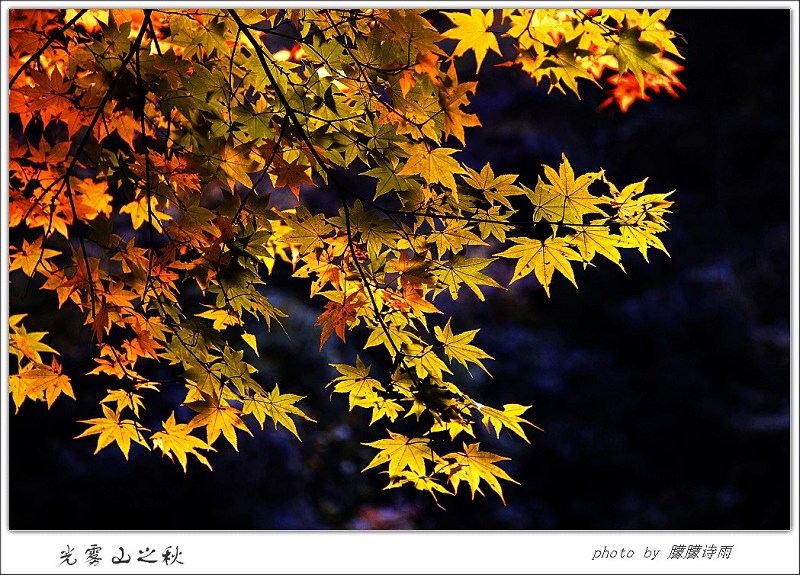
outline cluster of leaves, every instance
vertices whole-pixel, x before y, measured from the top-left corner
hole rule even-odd
[[[594,265],[598,254],[622,267],[620,250],[666,250],[658,236],[667,229],[668,193],[644,193],[645,180],[617,188],[602,170],[576,175],[566,156],[529,187],[512,174],[497,174],[488,163],[478,170],[456,159],[466,142],[465,128],[481,126],[478,116],[466,110],[479,83],[462,80],[458,59],[473,51],[478,72],[490,51],[552,89],[578,91],[579,79],[595,84],[605,68],[616,70],[619,85],[633,77],[642,98],[648,85],[676,86],[673,34],[662,24],[669,11],[518,9],[436,13],[413,10],[12,10],[9,110],[18,127],[10,140],[10,280],[34,284],[80,312],[95,344],[93,373],[120,382],[101,402],[102,416],[86,420],[84,435],[98,435],[97,451],[113,443],[127,456],[132,442],[174,458],[186,469],[188,455],[211,467],[205,455],[221,436],[237,449],[237,434],[269,420],[298,436],[297,421],[313,421],[297,404],[303,397],[266,384],[254,365],[267,328],[286,316],[269,301],[267,279],[283,271],[310,282],[310,296],[324,302],[319,313],[320,344],[358,329],[367,348],[379,348],[388,358],[383,366],[366,365],[357,353],[352,363],[332,365],[339,374],[329,385],[377,424],[407,426],[367,445],[379,451],[365,469],[386,465],[390,487],[409,485],[432,494],[454,493],[464,481],[474,497],[485,483],[502,498],[500,480],[513,481],[497,464],[507,458],[481,449],[474,427],[481,424],[499,436],[503,428],[527,441],[524,404],[487,407],[456,384],[455,368],[487,370],[488,353],[473,343],[479,330],[463,330],[439,308],[441,299],[484,298],[484,290],[532,276],[549,294],[557,274],[576,284],[574,269]],[[28,399],[52,405],[60,394],[75,396],[43,332],[27,333],[20,315],[11,316],[11,351],[18,359],[10,390],[17,409]],[[163,385],[182,390],[180,403],[196,414],[180,424],[173,405],[156,432],[143,426],[141,412]],[[511,278],[500,283],[506,268],[496,260],[514,264]],[[172,375],[156,380],[156,364]]]

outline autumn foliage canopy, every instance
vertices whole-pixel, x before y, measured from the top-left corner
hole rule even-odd
[[[303,391],[258,370],[259,355],[286,314],[271,301],[270,280],[280,273],[304,282],[318,311],[319,348],[332,338],[359,343],[347,363],[334,364],[335,379],[320,382],[345,409],[363,411],[370,424],[387,429],[363,467],[387,472],[389,487],[409,486],[439,497],[457,492],[463,482],[474,496],[487,486],[503,498],[500,481],[514,481],[499,464],[506,460],[476,439],[477,426],[526,440],[535,427],[525,404],[483,405],[455,371],[489,370],[490,353],[481,347],[479,331],[442,312],[441,301],[484,300],[485,293],[522,280],[540,284],[548,296],[577,282],[575,273],[608,260],[621,268],[624,252],[667,252],[659,236],[666,230],[670,192],[645,190],[645,181],[619,183],[601,169],[578,174],[564,155],[558,165],[543,165],[537,182],[458,160],[480,118],[469,107],[488,66],[511,66],[532,91],[539,86],[573,97],[586,88],[608,89],[608,104],[627,110],[635,101],[681,90],[678,35],[664,25],[670,11],[520,9],[449,11],[387,10],[13,10],[10,15],[9,280],[23,291],[44,290],[58,310],[77,310],[93,343],[88,369],[62,364],[47,332],[27,331],[25,314],[10,310],[11,395],[16,409],[75,396],[94,377],[111,384],[96,411],[81,420],[98,451],[113,445],[127,458],[132,448],[159,452],[187,469],[190,461],[211,467],[212,453],[267,425],[296,434],[314,422],[301,401]],[[367,347],[386,359],[372,366],[363,361]]]

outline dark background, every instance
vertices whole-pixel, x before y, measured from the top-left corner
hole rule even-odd
[[[489,160],[496,173],[518,173],[526,184],[534,184],[542,163],[556,167],[564,151],[578,174],[603,168],[619,187],[649,177],[646,189],[659,194],[676,188],[670,231],[663,238],[672,258],[652,250],[649,265],[636,253],[624,254],[625,273],[605,259],[586,271],[576,270],[578,291],[562,278],[554,279],[549,300],[533,281],[520,282],[507,292],[493,292],[482,305],[467,292],[452,309],[455,329],[482,328],[476,343],[493,355],[492,380],[475,371],[467,392],[491,405],[513,402],[533,405],[528,417],[545,431],[530,431],[531,444],[478,432],[482,448],[512,456],[504,468],[522,485],[504,484],[505,507],[490,490],[472,503],[465,485],[457,498],[443,497],[444,512],[425,494],[406,489],[383,491],[386,476],[361,471],[375,451],[358,443],[384,436],[383,426],[368,428],[362,413],[347,414],[345,396],[330,397],[323,385],[336,375],[327,363],[352,361],[355,352],[331,340],[319,354],[315,309],[303,284],[288,290],[279,285],[270,300],[290,314],[285,334],[275,330],[266,341],[261,371],[284,390],[307,395],[304,406],[319,423],[299,425],[303,444],[284,431],[267,430],[240,439],[238,455],[221,439],[212,457],[213,473],[191,459],[189,472],[134,445],[128,464],[114,446],[94,456],[95,438],[73,440],[85,427],[74,420],[93,417],[105,387],[89,378],[72,380],[82,401],[59,400],[48,413],[44,404],[25,404],[18,415],[10,414],[10,529],[404,529],[565,529],[752,530],[789,528],[790,455],[789,424],[790,301],[789,10],[674,10],[667,24],[687,37],[685,70],[679,76],[688,89],[678,101],[663,93],[650,103],[636,102],[626,115],[612,107],[597,111],[606,94],[584,84],[581,99],[535,87],[517,70],[491,68],[492,56],[486,57],[473,107],[485,128],[467,130],[467,149],[460,157],[478,170]],[[81,352],[89,342],[72,319],[37,316],[37,296],[30,296],[21,304],[12,287],[12,313],[30,313],[28,330],[51,330],[64,361],[86,361]],[[755,33],[758,41],[738,44]]]

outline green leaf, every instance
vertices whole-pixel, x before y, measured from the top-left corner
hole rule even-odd
[[[658,59],[661,50],[651,42],[640,40],[641,30],[637,27],[628,27],[627,23],[623,23],[623,27],[619,35],[619,40],[608,48],[607,52],[617,57],[619,64],[619,75],[625,74],[629,69],[633,74],[641,88],[643,96],[645,87],[643,76],[644,72],[661,75],[664,71]]]

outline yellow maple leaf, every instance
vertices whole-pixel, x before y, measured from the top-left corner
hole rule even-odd
[[[207,444],[211,446],[222,433],[232,446],[238,451],[237,438],[235,428],[241,429],[252,436],[251,432],[240,418],[241,411],[229,405],[227,401],[218,399],[216,395],[201,391],[202,400],[189,402],[184,405],[199,413],[189,422],[190,429],[205,426],[207,431]]]
[[[409,483],[419,490],[424,491],[428,491],[437,502],[435,491],[450,495],[454,495],[431,477],[427,476],[422,476],[409,470],[401,471],[399,476],[392,478],[385,489],[397,488]]]
[[[222,309],[217,308],[203,303],[204,307],[208,307],[212,309],[194,315],[208,319],[213,320],[213,330],[221,331],[232,325],[242,325],[242,321],[239,315],[233,310],[228,308]]]
[[[493,427],[498,438],[503,427],[505,427],[523,438],[526,442],[530,443],[521,426],[522,423],[533,426],[541,431],[540,428],[520,416],[532,406],[525,406],[517,404],[505,404],[502,411],[487,406],[477,405],[478,409],[483,416],[482,420],[487,429]]]
[[[426,438],[411,438],[387,430],[391,438],[361,444],[381,450],[362,471],[388,462],[388,472],[390,477],[398,476],[406,467],[421,476],[426,476],[425,460],[432,460],[432,451],[429,445],[430,440]]]
[[[345,364],[329,364],[342,374],[331,382],[334,386],[334,393],[349,393],[349,405],[350,411],[356,406],[368,407],[373,405],[378,398],[377,391],[385,391],[379,380],[369,377],[370,366],[365,366],[357,354],[355,367]]]
[[[40,392],[37,394],[33,394],[29,395],[26,391],[27,386],[22,374],[26,370],[22,370],[19,374],[11,374],[9,377],[9,392],[10,392],[15,405],[15,414],[18,413],[21,406],[26,399],[39,400],[44,399],[44,394]]]
[[[612,234],[608,227],[593,225],[585,225],[581,226],[569,226],[576,230],[575,233],[569,235],[566,239],[571,243],[575,244],[584,259],[584,268],[588,262],[592,260],[595,254],[599,253],[616,264],[625,271],[621,261],[621,256],[617,248],[620,246],[629,246],[629,242],[619,235]]]
[[[456,359],[465,369],[469,370],[467,363],[468,361],[476,364],[485,372],[490,375],[487,369],[480,360],[483,359],[494,359],[484,351],[470,343],[478,332],[478,329],[471,330],[458,334],[454,334],[450,326],[451,319],[448,319],[447,325],[443,329],[438,326],[434,326],[435,337],[441,342],[444,352],[450,360]]]
[[[175,422],[174,411],[169,418],[162,422],[163,430],[155,433],[151,436],[154,446],[162,450],[163,454],[173,460],[173,453],[186,473],[187,469],[187,455],[193,455],[202,463],[213,470],[206,457],[197,451],[197,449],[216,451],[215,449],[197,437],[190,435],[192,428],[189,424],[179,424]]]
[[[588,188],[595,181],[603,177],[603,172],[590,172],[582,175],[576,179],[574,172],[566,156],[562,153],[562,161],[557,172],[547,165],[543,165],[544,171],[550,183],[545,183],[540,177],[533,192],[528,192],[529,197],[534,206],[533,220],[536,222],[542,219],[552,223],[564,222],[568,225],[578,225],[583,224],[583,215],[595,213],[606,215],[597,205],[606,201],[602,198],[589,193]]]
[[[284,426],[300,440],[295,423],[289,416],[293,415],[313,422],[315,421],[294,405],[305,397],[293,394],[281,394],[277,383],[273,390],[266,395],[256,395],[246,398],[243,402],[242,414],[254,414],[262,429],[266,416],[272,418],[276,430],[279,423]]]
[[[516,484],[520,484],[510,477],[505,471],[493,464],[510,459],[493,453],[479,451],[480,443],[468,444],[464,443],[464,452],[451,453],[442,457],[442,462],[437,465],[436,472],[447,473],[455,493],[462,480],[467,482],[471,490],[473,499],[476,492],[483,494],[480,488],[481,480],[485,481],[500,497],[505,505],[501,486],[498,479],[510,481]]]
[[[102,404],[104,417],[79,421],[92,426],[76,437],[75,439],[95,434],[99,435],[95,454],[113,442],[117,443],[124,456],[128,459],[131,441],[138,443],[149,449],[151,449],[140,432],[149,430],[133,420],[127,419],[119,419],[121,414]]]
[[[489,48],[498,55],[502,55],[497,42],[495,34],[488,30],[494,21],[494,14],[491,9],[485,13],[478,9],[471,9],[469,14],[459,13],[445,13],[455,26],[443,33],[444,38],[457,39],[458,43],[453,52],[454,57],[462,56],[469,49],[474,50],[477,63],[476,72],[479,72],[483,60]]]
[[[499,257],[518,258],[510,284],[528,275],[533,271],[536,277],[543,286],[548,297],[550,296],[549,287],[554,273],[557,269],[577,288],[570,260],[580,261],[580,255],[571,248],[564,238],[554,237],[543,240],[524,238],[511,238],[516,245],[495,255]]]
[[[442,230],[435,230],[430,234],[429,239],[435,240],[440,260],[448,249],[453,255],[464,251],[466,246],[489,245],[480,239],[476,234],[465,227],[463,222],[459,221],[448,221]]]
[[[9,272],[20,269],[28,276],[32,276],[36,269],[40,267],[45,270],[49,271],[53,271],[53,265],[48,260],[61,254],[61,252],[54,250],[41,247],[45,236],[40,236],[31,243],[28,243],[27,239],[23,239],[23,243],[21,251],[10,255]]]
[[[56,350],[41,341],[44,336],[48,335],[48,332],[27,332],[26,327],[19,322],[28,314],[19,314],[14,316],[9,317],[9,325],[11,333],[9,335],[9,351],[15,355],[19,361],[26,358],[36,363],[42,363],[42,359],[39,352],[59,354]]]
[[[459,150],[452,148],[438,148],[430,149],[423,143],[413,143],[407,144],[401,143],[400,146],[411,155],[397,175],[420,175],[428,184],[439,183],[455,194],[456,190],[456,185],[454,174],[466,172],[460,164],[450,156]]]
[[[253,181],[248,172],[255,171],[258,167],[256,161],[250,156],[250,152],[246,146],[236,146],[226,145],[220,153],[220,162],[219,166],[221,170],[226,177],[226,182],[232,192],[237,181],[246,186],[252,186]]]
[[[25,393],[28,397],[40,393],[44,393],[47,400],[48,410],[60,394],[63,393],[73,399],[76,399],[70,383],[70,378],[61,372],[61,367],[54,357],[52,360],[51,365],[39,364],[18,374],[25,384]]]
[[[143,196],[138,200],[133,201],[121,207],[118,213],[126,213],[130,214],[134,229],[139,229],[145,222],[149,222],[160,234],[163,230],[161,221],[172,219],[168,214],[158,211],[158,203],[156,197],[151,195],[148,208],[148,200],[147,196]]]
[[[127,408],[131,409],[138,418],[140,406],[144,410],[143,398],[141,395],[127,391],[123,389],[117,389],[115,390],[107,390],[107,396],[99,403],[117,403],[116,410],[118,413]]]

